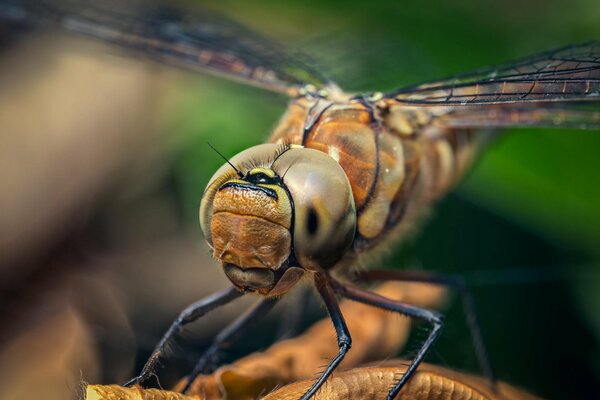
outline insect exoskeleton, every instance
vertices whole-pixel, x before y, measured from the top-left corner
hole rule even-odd
[[[349,181],[340,165],[328,155],[316,150],[293,145],[262,144],[243,151],[235,156],[215,173],[206,187],[200,206],[200,224],[214,257],[221,262],[225,273],[234,285],[245,291],[254,291],[266,296],[278,296],[288,291],[302,276],[306,270],[320,270],[329,268],[336,264],[351,245],[356,231],[356,211]]]

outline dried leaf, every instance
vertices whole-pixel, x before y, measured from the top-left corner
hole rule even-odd
[[[499,383],[498,394],[492,391],[487,380],[481,377],[461,373],[428,364],[422,364],[400,393],[396,400],[534,400],[538,398],[503,383]],[[321,389],[313,399],[317,400],[367,400],[386,399],[389,390],[407,368],[408,361],[394,360],[382,364],[366,367],[356,368],[334,374]],[[303,395],[314,381],[306,380],[288,385],[266,396],[262,400],[296,400]]]
[[[493,392],[485,378],[461,373],[423,363],[395,400],[539,400],[539,398],[501,382],[498,385],[498,392]],[[400,360],[393,360],[376,365],[361,367],[335,373],[312,399],[315,400],[381,400],[386,399],[389,389],[401,376],[406,369],[408,361]],[[205,400],[199,395],[185,396],[175,392],[149,389],[123,388],[114,386],[88,386],[88,400]],[[290,384],[261,398],[265,400],[296,400],[304,394],[313,382],[311,379]],[[238,389],[243,392],[245,386],[241,385]],[[253,397],[248,394],[247,398],[255,399],[260,396]]]
[[[86,400],[202,400],[202,398],[196,395],[189,396],[174,392],[155,389],[143,389],[138,386],[129,388],[116,385],[88,385],[86,389]]]

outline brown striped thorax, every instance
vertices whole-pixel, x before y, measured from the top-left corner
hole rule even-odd
[[[329,98],[322,94],[305,94],[292,101],[272,135],[269,143],[252,147],[238,154],[216,172],[206,188],[200,207],[200,222],[214,257],[222,263],[226,275],[240,289],[272,296],[286,292],[299,280],[306,270],[323,270],[350,263],[362,252],[375,247],[389,237],[389,233],[411,223],[429,203],[446,191],[465,168],[471,157],[470,132],[457,130],[448,131],[419,129],[427,123],[428,117],[417,109],[391,113],[389,106],[375,95],[368,98],[353,98],[335,91]]]

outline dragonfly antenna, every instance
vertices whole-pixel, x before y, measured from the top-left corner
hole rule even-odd
[[[231,163],[228,159],[213,146],[207,141],[206,140],[206,144],[220,156],[234,169],[240,178],[243,178],[243,174]]]

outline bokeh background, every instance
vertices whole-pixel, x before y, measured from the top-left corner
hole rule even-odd
[[[138,370],[165,329],[185,305],[228,284],[203,243],[197,220],[197,209],[205,184],[222,161],[206,144],[207,140],[227,156],[265,140],[287,104],[281,96],[209,76],[189,73],[131,57],[97,43],[50,32],[15,37],[0,29],[0,320],[0,398],[5,399],[36,398],[61,399],[78,396],[81,381],[121,383]],[[462,274],[472,287],[492,362],[499,377],[549,399],[591,398],[600,392],[600,136],[598,131],[514,129],[506,132],[481,158],[471,174],[437,207],[420,234],[393,250],[380,266],[399,268],[420,268]],[[595,0],[465,1],[450,2],[350,1],[341,2],[229,1],[202,5],[308,54],[347,90],[386,90],[497,63],[549,49],[600,37],[600,5]],[[166,387],[187,371],[217,330],[249,304],[241,301],[209,316],[186,332],[180,346],[158,374]],[[459,300],[447,307],[447,326],[429,361],[472,372],[479,372]],[[239,345],[225,353],[224,362],[267,345],[277,337],[292,330],[289,319],[277,317],[278,311],[303,308],[300,294],[295,294]],[[325,313],[314,300],[303,325]],[[424,332],[418,328],[410,348],[414,349]]]

